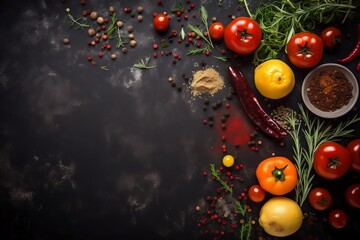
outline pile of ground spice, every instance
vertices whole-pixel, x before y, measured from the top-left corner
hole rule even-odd
[[[323,111],[330,112],[337,110],[348,104],[353,96],[352,92],[353,88],[352,84],[348,80],[343,72],[329,69],[321,72],[310,80],[307,86],[307,92],[309,100],[315,107]]]
[[[296,120],[296,124],[299,124],[301,121],[301,115],[299,114],[294,110],[281,105],[281,106],[276,107],[270,114],[273,119],[282,127],[286,130],[288,131],[292,130],[290,125],[288,121],[288,117],[291,115],[293,115],[294,116]]]
[[[212,95],[214,94],[224,87],[224,81],[221,75],[213,68],[206,68],[208,69],[198,71],[193,74],[193,79],[192,77],[191,86],[192,90],[191,91],[194,96],[200,95],[206,93],[208,93]]]

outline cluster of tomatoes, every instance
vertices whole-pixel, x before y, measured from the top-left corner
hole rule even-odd
[[[326,27],[322,32],[320,36],[314,33],[308,32],[301,32],[294,35],[290,38],[287,44],[286,49],[287,54],[290,61],[294,66],[301,68],[310,68],[316,66],[322,59],[324,48],[331,48],[337,45],[340,41],[342,34],[338,28],[334,27]],[[243,17],[238,17],[225,26],[220,22],[215,22],[210,25],[208,32],[212,40],[218,41],[224,39],[226,47],[236,53],[245,55],[254,52],[259,46],[261,44],[262,34],[261,28],[257,22],[251,18],[241,16]],[[169,17],[165,14],[157,14],[153,20],[153,25],[156,30],[162,32],[167,30],[170,24]]]
[[[360,172],[360,139],[354,139],[348,143],[346,147],[334,142],[326,142],[320,145],[316,151],[314,157],[314,169],[318,175],[328,180],[333,180],[338,179],[347,173],[350,169],[357,172]],[[315,209],[321,211],[329,209],[332,204],[332,195],[326,188],[316,187],[311,190],[308,197],[310,205]],[[349,206],[353,208],[360,208],[360,183],[355,183],[348,186],[344,193],[344,197]],[[344,228],[346,225],[348,220],[348,216],[346,212],[340,209],[334,209],[329,212],[328,220],[331,226],[335,228]]]

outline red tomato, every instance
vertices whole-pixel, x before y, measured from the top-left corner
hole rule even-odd
[[[331,48],[340,43],[342,34],[340,30],[338,28],[334,27],[326,27],[328,28],[323,29],[320,36],[323,42],[325,48]]]
[[[313,33],[307,32],[302,32],[296,34],[292,36],[287,44],[287,54],[289,59],[296,67],[303,68],[309,68],[314,66],[318,64],[322,58],[323,54],[323,43],[321,38],[317,35]]]
[[[352,157],[352,167],[351,165],[352,170],[357,171],[355,172],[360,172],[360,139],[354,139],[348,143],[347,148],[350,152]]]
[[[156,15],[153,20],[153,26],[155,29],[156,30],[162,32],[167,30],[170,24],[170,21],[167,15],[161,13]]]
[[[325,142],[319,146],[315,153],[314,158],[314,169],[317,173],[319,175],[327,179],[335,179],[339,178],[345,174],[350,168],[352,164],[351,154],[349,150],[343,146],[337,143],[333,142]]]
[[[346,226],[348,219],[348,217],[346,213],[342,210],[333,210],[329,213],[328,220],[329,222],[332,227],[339,229],[343,228]]]
[[[238,17],[228,24],[225,30],[224,37],[225,43],[228,48],[236,53],[241,54],[248,54],[252,52],[259,46],[261,41],[262,35],[261,29],[258,23],[254,20],[248,17]]]
[[[265,190],[259,185],[253,185],[249,188],[248,193],[249,197],[251,201],[256,202],[262,202],[265,198],[265,194],[266,196]]]
[[[211,39],[216,40],[221,40],[223,38],[225,30],[225,26],[221,23],[219,22],[215,22],[211,24],[209,28],[209,32]]]
[[[319,210],[324,210],[328,209],[331,205],[332,201],[332,197],[328,190],[327,190],[323,188],[313,188],[310,192],[308,197],[310,204],[314,209]]]
[[[348,204],[352,207],[356,208],[360,208],[360,184],[351,184],[347,189],[345,193],[345,198]]]

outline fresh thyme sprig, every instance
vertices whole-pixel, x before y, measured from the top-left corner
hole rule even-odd
[[[338,141],[344,138],[351,137],[354,130],[348,128],[353,124],[360,121],[360,117],[356,115],[352,118],[344,122],[340,122],[337,126],[333,126],[329,123],[327,123],[318,118],[311,119],[308,112],[307,112],[300,103],[299,107],[303,121],[299,122],[293,111],[287,116],[287,120],[291,128],[290,135],[294,143],[293,148],[293,156],[298,174],[298,183],[295,189],[296,201],[301,207],[305,201],[312,187],[312,183],[314,176],[312,170],[315,152],[319,145],[328,141]],[[301,135],[305,140],[307,146],[302,146]]]
[[[135,67],[141,69],[150,69],[158,67],[155,65],[150,65],[150,59],[152,58],[148,57],[144,59],[141,59],[139,63],[132,65]]]
[[[109,71],[109,68],[106,66],[104,65],[100,67],[101,69],[105,71]]]
[[[82,18],[84,17],[79,17],[75,19],[71,14],[69,9],[67,9],[67,17],[71,20],[71,24],[70,24],[71,26],[75,25],[77,26],[76,29],[83,28],[81,29],[89,27],[89,23],[88,25],[86,19]]]
[[[232,192],[232,187],[229,186],[226,182],[221,179],[220,175],[220,171],[216,169],[214,164],[210,164],[210,167],[211,173],[215,178],[224,188],[225,189],[229,191],[231,194]]]

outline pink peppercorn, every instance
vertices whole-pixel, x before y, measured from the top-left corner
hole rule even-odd
[[[153,49],[158,49],[158,44],[156,43],[153,44]]]
[[[158,57],[158,54],[157,53],[153,53],[153,57],[156,58]]]
[[[99,52],[98,54],[98,58],[99,56],[100,58],[104,56],[103,55],[102,52]]]
[[[87,59],[90,63],[93,59],[91,56],[88,56]]]

